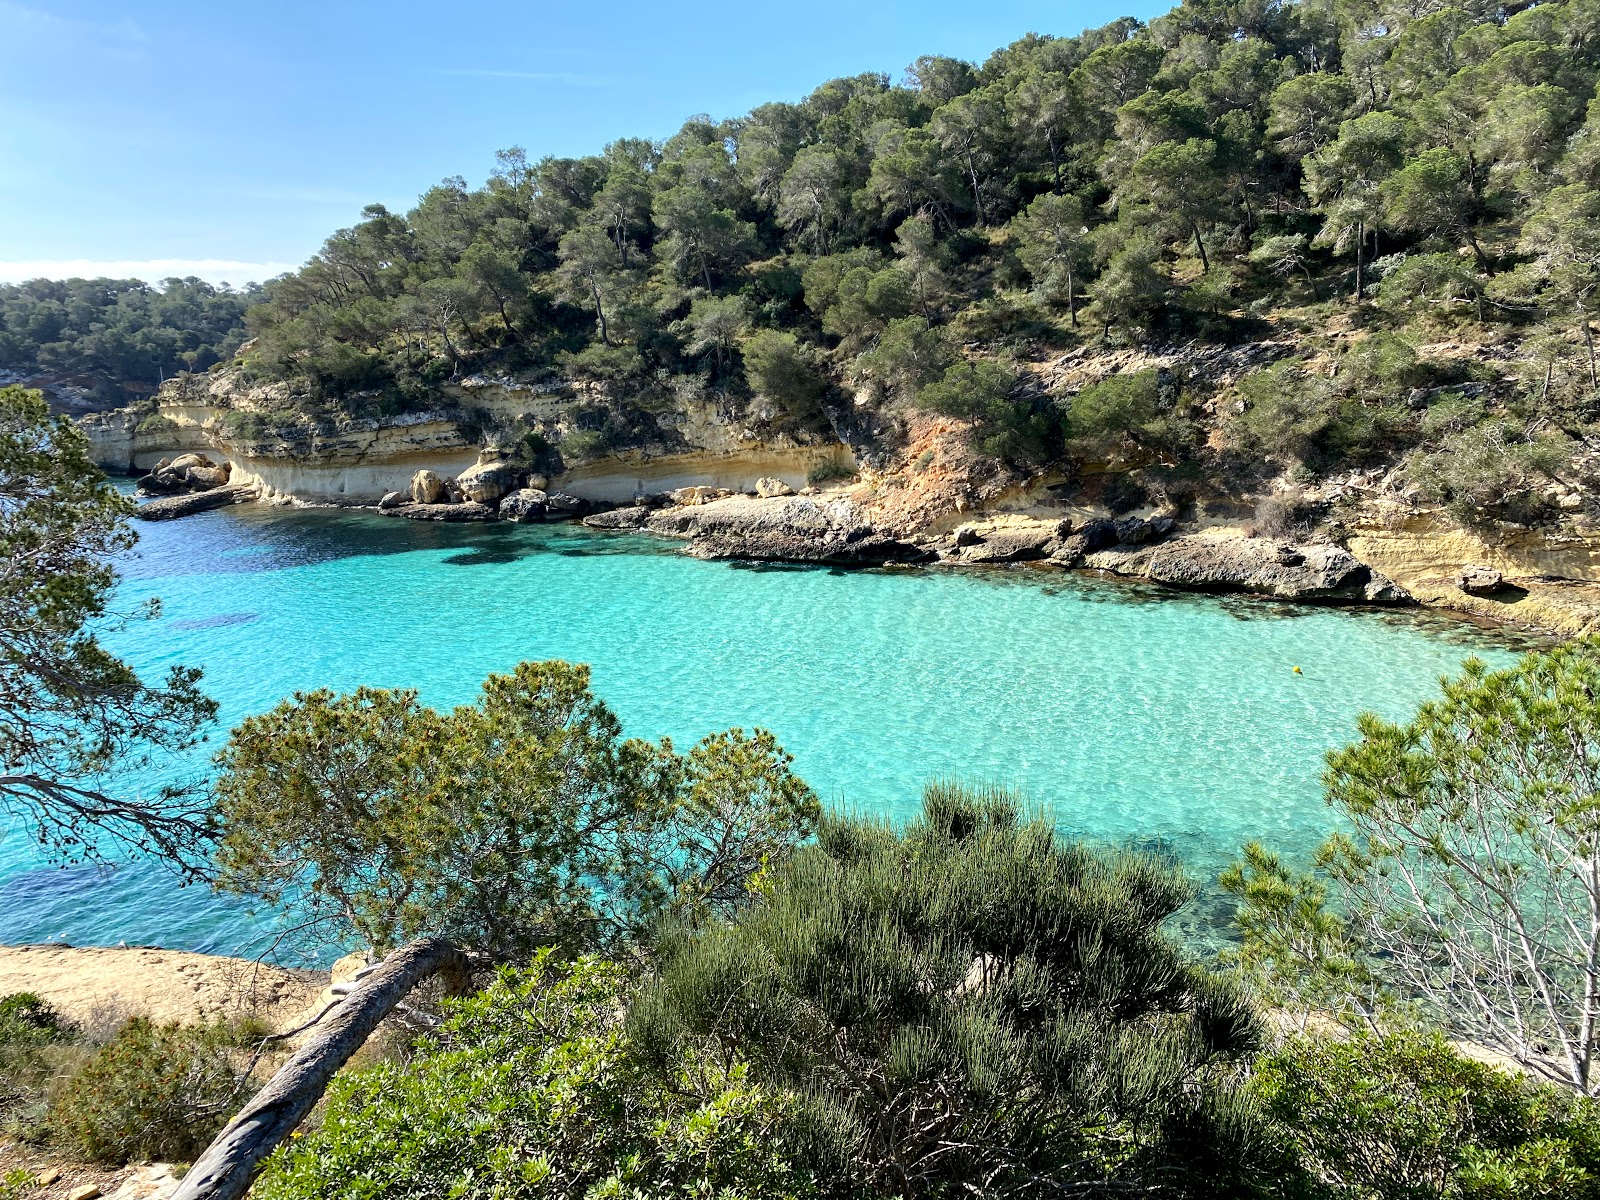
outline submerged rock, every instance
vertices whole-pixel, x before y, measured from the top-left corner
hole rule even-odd
[[[827,563],[842,565],[876,565],[889,562],[921,561],[929,557],[927,550],[882,533],[867,522],[855,504],[845,498],[824,502],[808,497],[761,498],[738,496],[697,504],[678,506],[649,514],[643,526],[656,534],[689,539],[688,553],[703,558]]]
[[[1086,554],[1085,566],[1189,589],[1242,592],[1295,600],[1367,603],[1403,603],[1412,600],[1406,591],[1352,556],[1348,550],[1332,544],[1297,545],[1264,538],[1226,537],[1192,534],[1157,545],[1134,546],[1120,545]]]

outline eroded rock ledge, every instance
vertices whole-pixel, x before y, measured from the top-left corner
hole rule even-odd
[[[731,559],[847,565],[881,565],[886,563],[923,561],[932,556],[927,550],[879,531],[866,520],[858,506],[850,499],[803,496],[759,497],[741,495],[653,511],[643,509],[640,527],[654,534],[688,539],[687,553],[703,559]]]
[[[1186,589],[1246,593],[1299,601],[1380,604],[1408,603],[1413,600],[1408,592],[1355,558],[1349,551],[1328,542],[1303,545],[1269,539],[1199,533],[1182,536],[1154,545],[1113,547],[1086,555],[1085,566]]]

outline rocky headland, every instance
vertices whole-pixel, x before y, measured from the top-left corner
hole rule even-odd
[[[1429,604],[1565,636],[1600,629],[1600,532],[1566,496],[1553,499],[1572,512],[1553,528],[1532,529],[1485,523],[1472,528],[1386,477],[1353,471],[1305,488],[1284,479],[1254,481],[1249,487],[1213,480],[1183,492],[1119,498],[1141,464],[1117,459],[1029,476],[973,452],[967,422],[908,411],[868,429],[836,421],[832,431],[787,429],[756,412],[688,401],[672,412],[629,412],[630,435],[599,446],[582,425],[596,398],[576,383],[467,377],[440,387],[438,408],[393,414],[324,413],[282,384],[253,385],[235,368],[170,380],[151,402],[82,418],[97,458],[109,470],[140,474],[141,518],[162,519],[245,501],[367,506],[400,519],[447,522],[580,520],[592,528],[678,539],[695,557],[859,566],[923,563],[1081,570],[1177,588],[1336,604]],[[1286,344],[1270,341],[1239,346],[1072,354],[1042,366],[1042,386],[1066,391],[1118,373],[1169,369],[1206,382],[1223,405],[1236,378],[1287,353]]]

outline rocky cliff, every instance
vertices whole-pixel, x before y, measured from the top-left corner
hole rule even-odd
[[[761,477],[776,477],[800,488],[818,467],[854,468],[850,449],[828,437],[775,430],[709,403],[686,403],[649,416],[648,434],[606,444],[580,423],[595,407],[594,397],[562,382],[534,383],[476,376],[441,385],[435,407],[395,413],[322,410],[313,397],[296,395],[287,384],[254,385],[234,369],[171,379],[148,404],[86,416],[81,422],[100,465],[121,474],[147,470],[162,459],[200,450],[231,462],[232,483],[255,486],[262,499],[375,505],[386,493],[406,490],[419,469],[450,479],[475,464],[483,445],[549,448],[528,453],[529,465],[573,495],[615,503],[643,494],[702,484],[749,491]]]
[[[632,506],[593,523],[683,538],[694,555],[863,564],[927,560],[990,564],[1039,561],[1183,587],[1246,592],[1320,602],[1373,603],[1411,599],[1561,634],[1600,631],[1600,527],[1569,494],[1554,498],[1561,520],[1535,530],[1485,520],[1471,527],[1407,489],[1396,473],[1350,472],[1304,488],[1285,478],[1228,479],[1201,475],[1178,491],[1168,484],[1125,498],[1142,465],[1115,459],[1029,476],[974,451],[966,422],[907,411],[890,414],[866,443],[777,427],[760,414],[693,395],[648,410],[571,383],[471,376],[440,385],[430,407],[404,412],[329,410],[282,384],[253,385],[236,368],[170,380],[150,403],[81,418],[100,462],[113,471],[136,471],[197,451],[223,461],[232,494],[316,503],[379,504],[417,520],[564,519],[606,506]],[[1204,385],[1207,409],[1224,412],[1238,376],[1288,352],[1276,340],[1232,347],[1075,353],[1045,365],[1043,387],[1062,393],[1128,370],[1167,370]],[[834,489],[822,497],[781,497],[829,477]],[[759,486],[780,491],[761,502],[750,496]],[[608,412],[606,434],[595,428],[595,413]],[[1298,514],[1286,522],[1262,514],[1290,510]],[[174,508],[204,507],[191,498]]]

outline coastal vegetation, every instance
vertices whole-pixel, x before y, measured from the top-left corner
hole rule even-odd
[[[1197,892],[1176,863],[1147,853],[1074,841],[1005,792],[953,783],[929,785],[918,817],[903,826],[825,811],[770,733],[729,730],[689,749],[628,738],[579,665],[531,662],[487,681],[477,702],[440,713],[405,691],[307,692],[239,725],[218,753],[211,803],[179,862],[375,955],[416,934],[448,934],[478,971],[462,999],[415,998],[402,1031],[343,1073],[310,1128],[275,1154],[257,1185],[265,1195],[910,1197],[1128,1194],[1345,1200],[1600,1195],[1590,982],[1576,938],[1596,854],[1591,815],[1597,642],[1577,641],[1495,673],[1474,662],[1406,725],[1364,719],[1360,741],[1329,756],[1327,786],[1345,826],[1310,871],[1253,846],[1222,882],[1238,903],[1234,953],[1220,960],[1173,923]],[[0,1086],[8,1128],[88,1160],[193,1155],[259,1083],[265,1031],[247,1026],[73,1028],[31,996],[0,1002]],[[70,538],[85,523],[118,547],[127,514],[37,395],[8,392],[25,487],[4,494],[14,527],[66,536],[64,595],[105,599],[115,571]],[[37,602],[19,609],[24,632],[89,639],[100,610]],[[80,813],[62,853],[90,847],[102,809]],[[1503,1051],[1505,1067],[1469,1061],[1447,1035]],[[1100,403],[1136,411],[1146,393],[1132,386]],[[18,711],[51,713],[48,691]]]
[[[1147,24],[1126,18],[1070,38],[1030,34],[975,64],[934,56],[917,59],[898,83],[880,73],[830,80],[799,102],[771,102],[728,120],[696,115],[664,141],[622,137],[589,156],[534,158],[510,148],[480,188],[449,178],[403,214],[375,204],[251,308],[243,379],[289,385],[283,404],[325,419],[437,406],[445,384],[475,376],[557,382],[583,397],[570,419],[535,422],[548,457],[673,443],[674,413],[700,403],[765,434],[842,439],[871,463],[915,459],[917,419],[935,413],[961,421],[984,470],[1017,474],[1113,466],[1121,493],[1182,506],[1200,492],[1247,493],[1280,476],[1304,485],[1382,466],[1392,486],[1476,526],[1548,524],[1580,515],[1560,494],[1587,481],[1597,379],[1591,323],[1596,281],[1596,32],[1587,0],[1509,7],[1340,0],[1222,5],[1189,0]],[[1194,356],[1197,346],[1267,344],[1236,378],[1169,366],[1126,381],[1112,364],[1111,395],[1057,370],[1067,355],[1127,348]]]
[[[148,683],[103,645],[101,636],[115,622],[155,616],[160,606],[153,604],[138,613],[114,609],[115,559],[136,541],[126,519],[133,508],[90,461],[85,437],[70,420],[51,417],[40,392],[0,386],[0,613],[0,807],[33,823],[39,841],[61,858],[94,856],[107,837],[195,872],[210,847],[207,801],[192,781],[171,783],[147,799],[104,784],[109,772],[131,771],[196,745],[216,706],[199,691],[200,671],[175,665],[161,683]]]
[[[267,295],[257,284],[239,289],[219,288],[193,277],[167,279],[158,287],[133,279],[34,280],[17,285],[0,285],[0,375],[11,373],[22,378],[41,377],[82,390],[96,406],[120,405],[152,394],[164,379],[184,371],[202,371],[231,358],[245,337],[244,314]]]

